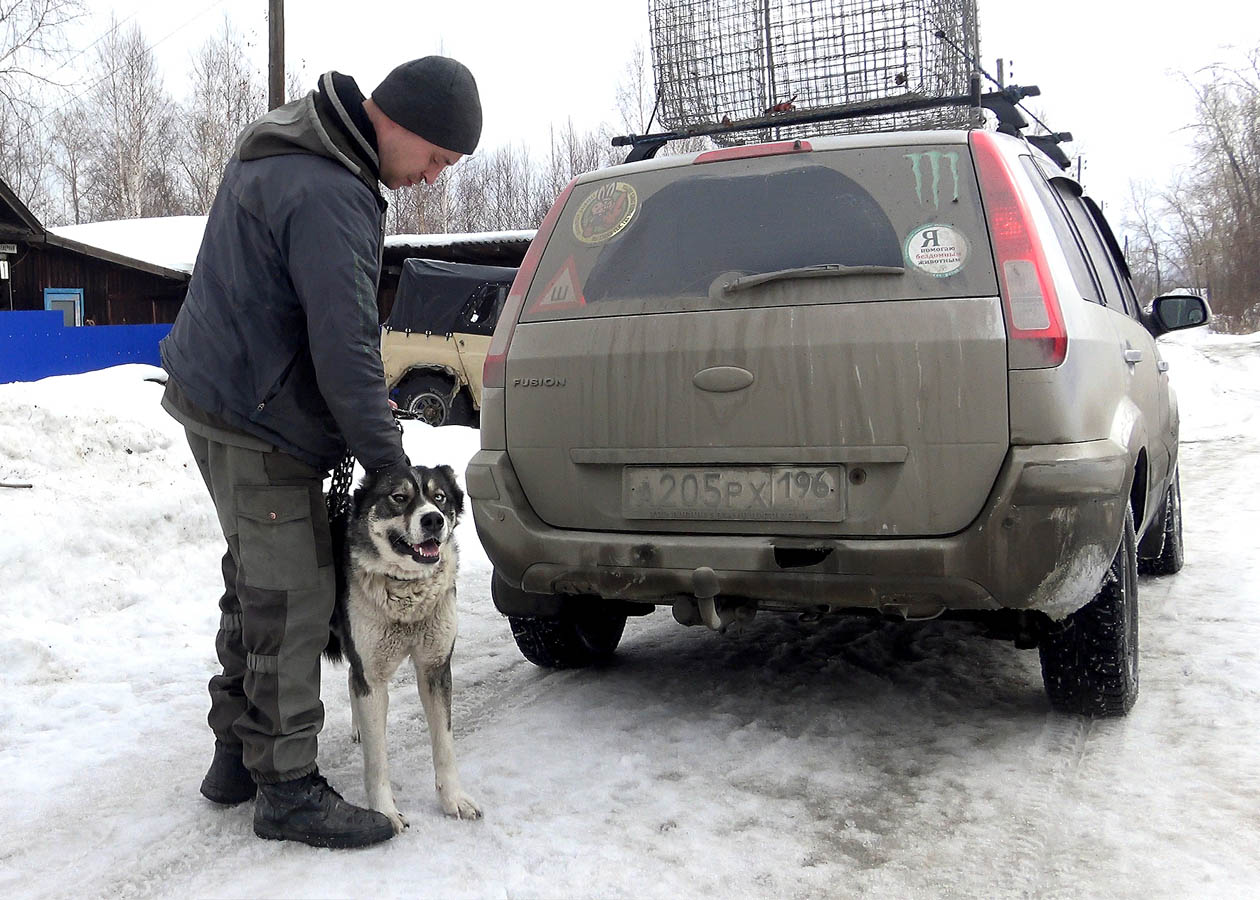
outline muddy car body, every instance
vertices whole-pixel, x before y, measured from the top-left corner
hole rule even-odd
[[[580,177],[559,198],[523,265],[487,359],[480,451],[466,473],[478,531],[495,569],[494,596],[526,656],[544,664],[578,665],[612,652],[626,617],[668,603],[680,621],[722,627],[761,608],[811,613],[861,609],[913,619],[949,615],[984,618],[1022,646],[1040,646],[1048,691],[1059,707],[1096,715],[1124,713],[1136,697],[1136,568],[1139,555],[1154,565],[1175,541],[1168,530],[1177,474],[1177,409],[1155,336],[1207,320],[1206,305],[1195,297],[1162,298],[1139,309],[1120,250],[1096,205],[1022,139],[980,130],[856,135],[735,148],[616,167]],[[1114,639],[1103,661],[1085,650],[1103,629]]]

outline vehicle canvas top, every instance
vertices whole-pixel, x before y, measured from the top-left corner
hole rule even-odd
[[[395,300],[385,327],[394,330],[448,335],[459,330],[459,314],[476,289],[487,283],[509,285],[518,271],[512,267],[485,266],[412,258],[404,261]],[[487,319],[489,328],[493,328],[498,311]]]
[[[574,183],[524,300],[506,368],[507,447],[529,502],[541,519],[554,527],[622,531],[770,534],[927,535],[957,532],[974,519],[989,494],[1009,445],[1006,335],[991,246],[973,159],[964,132],[821,139],[766,156],[765,146],[617,167]]]

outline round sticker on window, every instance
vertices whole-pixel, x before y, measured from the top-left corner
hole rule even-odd
[[[573,231],[576,238],[583,243],[594,244],[605,242],[623,230],[633,218],[638,208],[638,195],[633,186],[624,182],[613,182],[602,186],[588,196],[582,203],[573,219]]]
[[[963,234],[951,226],[939,224],[921,226],[910,235],[905,244],[905,256],[910,265],[934,277],[947,277],[958,273],[964,268],[968,254],[968,244]]]

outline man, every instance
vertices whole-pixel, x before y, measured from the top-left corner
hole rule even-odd
[[[433,55],[397,66],[366,100],[352,79],[333,71],[322,76],[317,90],[268,114],[244,130],[219,186],[183,307],[160,351],[169,379],[162,405],[183,424],[229,546],[221,562],[225,587],[216,645],[223,672],[211,679],[209,723],[216,737],[214,758],[200,791],[217,804],[237,804],[257,796],[253,827],[258,836],[332,847],[362,846],[385,840],[394,832],[385,815],[346,803],[319,774],[316,763],[317,735],[323,724],[319,669],[334,599],[335,576],[322,483],[348,448],[368,471],[409,465],[389,408],[380,354],[377,298],[386,208],[379,182],[392,189],[434,180],[478,144],[482,118],[477,86],[470,72],[455,60]]]

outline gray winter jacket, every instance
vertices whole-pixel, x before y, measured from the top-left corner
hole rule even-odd
[[[160,350],[163,366],[189,402],[208,417],[166,407],[183,421],[221,421],[320,468],[332,468],[348,448],[368,470],[407,462],[388,406],[380,348],[377,290],[380,273],[385,203],[379,192],[374,134],[366,134],[348,110],[363,97],[350,79],[330,73],[321,78],[321,90],[272,111],[244,131],[215,198],[184,304]]]

